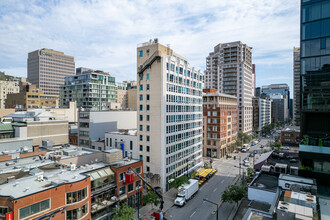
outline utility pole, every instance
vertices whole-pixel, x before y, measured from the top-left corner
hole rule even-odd
[[[241,174],[241,156],[239,156],[239,177]]]
[[[218,220],[218,215],[219,205],[217,203],[210,201],[206,199],[202,199],[207,202],[208,202],[217,206],[217,214],[216,219]]]

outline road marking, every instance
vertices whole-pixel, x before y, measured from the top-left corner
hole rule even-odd
[[[214,192],[218,189],[216,188],[212,191]]]
[[[195,210],[190,216],[190,219],[196,212]]]
[[[225,181],[223,180],[220,182],[223,183]]]

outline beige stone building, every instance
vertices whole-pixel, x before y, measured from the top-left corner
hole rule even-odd
[[[208,157],[217,158],[221,158],[232,152],[234,149],[231,145],[235,143],[237,138],[237,126],[238,110],[236,97],[230,95],[218,93],[216,89],[204,89],[203,92],[203,135],[204,135],[203,142],[203,156]]]
[[[135,87],[136,88],[132,88],[127,90],[128,108],[132,110],[136,110],[137,108],[137,88]]]
[[[19,81],[17,80],[1,80],[0,83],[0,108],[2,109],[6,108],[5,107],[7,96],[9,94],[19,93]]]
[[[7,96],[6,105],[4,105],[8,108],[21,108],[25,109],[44,108],[58,108],[59,104],[59,96],[57,95],[53,95],[45,94],[41,88],[37,88],[36,85],[32,85],[29,83],[21,83],[20,88],[20,92],[18,93],[12,94],[8,94]]]
[[[116,82],[116,93],[117,97],[116,98],[116,102],[120,104],[120,108],[125,109],[129,108],[128,107],[128,99],[127,84],[123,82],[123,83]]]
[[[60,91],[59,86],[64,84],[64,78],[67,76],[73,76],[75,73],[75,64],[74,57],[66,55],[62,52],[57,51],[50,49],[43,48],[29,53],[27,61],[28,82],[35,84],[39,88],[43,90],[45,94],[59,95]]]
[[[161,187],[163,191],[167,191],[169,188],[168,182],[170,174],[176,177],[184,175],[202,165],[202,122],[203,118],[202,113],[202,88],[203,72],[191,66],[186,58],[176,53],[170,48],[158,43],[158,38],[142,44],[137,47],[137,95],[138,99],[137,104],[137,143],[139,150],[140,159],[143,159],[144,171],[152,174],[148,180],[151,184]]]
[[[52,141],[54,145],[68,144],[68,120],[57,119],[50,113],[42,109],[35,109],[37,110],[15,112],[15,113],[5,116],[7,117],[11,117],[13,122],[12,121],[11,125],[15,134],[15,138],[26,139],[33,139],[33,145],[42,145],[42,141]]]

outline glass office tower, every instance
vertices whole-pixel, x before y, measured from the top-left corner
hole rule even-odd
[[[308,176],[316,178],[319,183],[330,184],[326,181],[330,176],[330,0],[302,0],[301,3],[301,135],[306,137],[302,141],[299,150],[299,154],[301,162],[301,168],[299,171],[300,175]]]

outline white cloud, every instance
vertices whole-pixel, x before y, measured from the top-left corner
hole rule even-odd
[[[189,59],[191,64],[203,69],[205,65],[205,58],[217,43],[240,40],[253,48],[254,60],[257,66],[257,79],[261,80],[266,77],[262,71],[264,66],[274,65],[274,69],[279,65],[291,67],[293,46],[297,46],[299,42],[299,1],[271,0],[264,1],[256,0],[221,0],[215,1],[209,0],[203,1],[193,0],[187,1],[179,0],[149,1],[145,0],[137,1],[124,0],[116,1],[85,1],[72,0],[68,1],[6,1],[0,1],[0,70],[7,70],[8,73],[21,76],[26,75],[26,63],[27,53],[37,49],[46,47],[65,52],[66,54],[75,56],[76,66],[82,66],[105,70],[116,76],[117,80],[136,79],[136,45],[152,38],[158,37],[163,44],[170,44],[173,49]],[[293,70],[287,68],[287,75]]]

